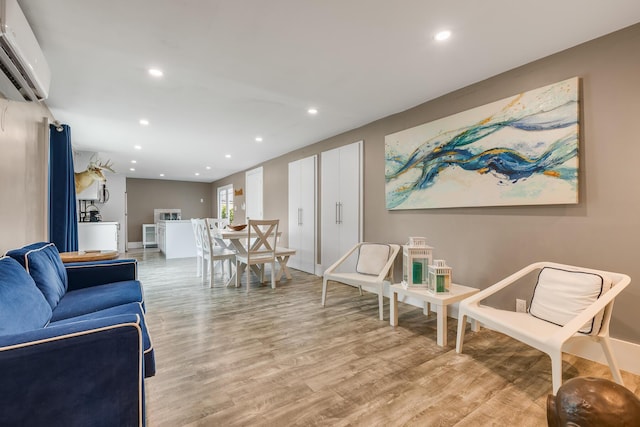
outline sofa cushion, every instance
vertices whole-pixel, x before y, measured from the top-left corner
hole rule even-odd
[[[370,275],[379,275],[388,261],[392,251],[390,246],[386,244],[367,243],[361,245],[359,249],[359,253],[356,268],[357,273]]]
[[[62,262],[58,251],[54,243],[39,242],[22,248],[9,251],[7,255],[17,260],[29,273],[42,293],[53,310],[67,290],[67,278],[66,271]]]
[[[155,375],[155,362],[153,346],[147,327],[143,310],[141,304],[137,303],[130,303],[113,307],[91,313],[57,321],[52,321],[49,326],[65,325],[80,321],[97,319],[125,314],[137,314],[141,320],[140,324],[142,329],[145,371],[145,377],[149,377]]]
[[[67,292],[61,299],[53,312],[52,321],[56,321],[91,313],[111,307],[117,306],[129,303],[143,303],[142,288],[140,282],[136,280],[130,280],[89,287]]]
[[[1,257],[0,262],[0,335],[15,334],[44,327],[50,320],[52,313],[51,308],[31,277],[20,264],[10,257]]]
[[[563,326],[598,299],[601,295],[611,288],[612,281],[608,277],[588,272],[562,270],[557,268],[545,267],[540,271],[532,299],[529,312],[533,316],[558,325]],[[595,335],[600,331],[604,309],[595,316],[596,317],[581,327],[580,332],[587,334]]]

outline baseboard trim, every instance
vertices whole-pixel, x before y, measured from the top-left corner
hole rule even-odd
[[[141,241],[139,242],[128,242],[128,248],[136,249],[138,248],[142,248],[143,246]]]
[[[640,376],[640,345],[619,339],[611,338],[611,344],[613,352],[621,370],[627,371]],[[578,340],[565,345],[564,351],[571,354],[602,364],[608,365],[601,346],[598,342],[587,340]]]

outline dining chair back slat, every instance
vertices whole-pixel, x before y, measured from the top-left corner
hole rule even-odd
[[[224,260],[230,261],[235,257],[236,252],[216,244],[215,235],[212,224],[209,218],[204,219],[198,220],[198,225],[202,238],[207,257],[207,263],[209,274],[209,286],[212,287],[214,283],[214,266],[216,261],[219,261],[221,265],[221,272],[224,277],[225,272],[224,267]],[[229,269],[229,275],[231,275],[231,269]],[[203,272],[203,281],[205,276]]]
[[[254,265],[262,265],[260,279],[264,284],[264,273],[266,264],[271,264],[271,280],[272,288],[276,288],[275,283],[276,244],[278,234],[279,220],[255,220],[249,219],[248,224],[248,241],[250,243],[246,254],[238,254],[236,257],[236,271],[239,272],[238,267],[242,264],[246,264],[247,278],[247,293],[250,287],[250,267]],[[236,274],[237,287],[240,283],[240,274]]]

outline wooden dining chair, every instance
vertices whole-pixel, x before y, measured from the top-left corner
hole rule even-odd
[[[214,227],[221,230],[225,228],[229,223],[229,219],[211,218],[207,218],[208,221],[211,228],[213,229]]]
[[[215,263],[218,262],[221,264],[221,273],[224,277],[224,261],[231,260],[236,257],[236,252],[220,246],[216,244],[211,227],[209,223],[208,219],[200,219],[198,227],[202,236],[203,246],[203,250],[207,259],[205,263],[209,274],[209,286],[212,287],[214,283],[215,270],[214,272]],[[203,268],[203,284],[206,277],[206,274]],[[229,276],[231,276],[231,270],[229,270]]]
[[[261,265],[259,279],[264,284],[264,273],[266,264],[271,264],[271,285],[275,290],[276,284],[276,245],[278,232],[279,220],[248,220],[248,242],[251,242],[246,254],[236,254],[236,287],[240,287],[241,264],[246,264],[246,290],[248,293],[250,286],[250,271],[253,266]]]
[[[194,235],[195,239],[196,249],[196,259],[197,263],[196,268],[196,272],[198,277],[202,276],[204,271],[204,265],[206,258],[203,249],[203,236],[202,232],[199,228],[199,223],[200,219],[191,218],[191,222]]]
[[[222,238],[219,234],[226,228],[229,223],[229,219],[211,218],[205,218],[206,221],[211,234],[211,237],[217,246],[236,252],[233,246],[229,241]],[[232,268],[232,264],[236,264],[234,260],[230,258],[226,259],[228,266],[230,272]],[[223,272],[224,275],[224,269]]]

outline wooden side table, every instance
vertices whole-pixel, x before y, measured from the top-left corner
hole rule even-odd
[[[406,289],[400,284],[394,284],[390,286],[391,297],[390,312],[390,322],[391,326],[398,326],[398,295],[405,297],[411,297],[435,306],[437,314],[437,345],[442,346],[447,346],[447,306],[453,303],[458,302],[480,291],[479,289],[455,284],[451,284],[450,288],[450,292],[438,294],[429,292],[425,289],[415,288],[410,288]],[[479,329],[477,321],[472,320],[472,331],[478,331]],[[429,309],[425,307],[425,314],[429,314]]]
[[[63,263],[82,262],[92,261],[109,260],[117,258],[119,255],[118,251],[85,251],[63,252],[59,254]]]

